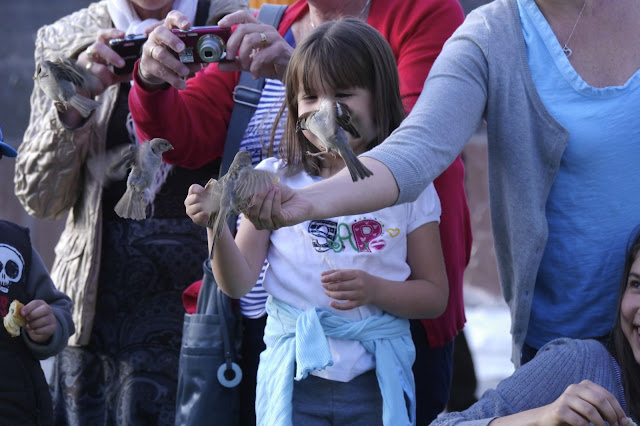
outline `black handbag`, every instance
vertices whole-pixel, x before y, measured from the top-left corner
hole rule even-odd
[[[179,362],[179,375],[176,399],[176,426],[195,426],[215,424],[217,426],[237,426],[239,421],[240,391],[238,385],[242,378],[242,372],[238,364],[242,334],[242,322],[240,314],[229,297],[222,292],[215,282],[208,257],[203,264],[204,272],[202,286],[198,295],[196,313],[184,315],[183,334]],[[237,151],[250,119],[258,105],[264,84],[264,79],[254,80],[250,73],[242,72],[234,92],[234,107],[227,133],[219,176],[223,176],[227,171]],[[258,19],[277,28],[287,5],[262,4],[258,15]],[[235,216],[229,219],[231,230],[235,224]]]
[[[209,259],[203,262],[203,280],[199,295],[195,314],[185,314],[184,319],[182,343],[180,354],[179,375],[177,394],[176,425],[209,425],[215,415],[215,425],[238,425],[239,407],[239,384],[242,378],[242,372],[238,364],[239,344],[242,340],[240,315],[233,305],[233,301],[218,287],[213,276]]]

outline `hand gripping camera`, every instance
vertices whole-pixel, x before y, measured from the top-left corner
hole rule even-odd
[[[141,57],[141,50],[143,45],[147,39],[147,35],[141,34],[143,35],[129,35],[124,38],[111,39],[109,42],[109,46],[125,60],[125,66],[121,68],[113,66],[113,72],[119,75],[132,73],[136,60]]]
[[[187,30],[173,29],[172,32],[184,42],[185,48],[181,53],[177,54],[180,61],[185,64],[196,63],[208,63],[219,62],[225,58],[226,50],[226,43],[231,34],[231,28],[221,28],[217,26],[203,26],[201,27],[193,27]]]

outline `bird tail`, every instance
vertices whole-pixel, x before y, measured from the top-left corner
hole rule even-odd
[[[76,93],[69,101],[72,106],[77,109],[80,114],[85,118],[89,116],[93,110],[95,110],[100,104],[100,103],[92,99],[83,96]]]
[[[363,179],[374,174],[358,159],[351,149],[343,149],[340,153],[350,173],[353,182],[355,182],[359,179]]]
[[[143,193],[128,187],[126,191],[114,208],[114,210],[121,218],[128,218],[136,220],[142,220],[146,218],[146,203],[144,199]]]

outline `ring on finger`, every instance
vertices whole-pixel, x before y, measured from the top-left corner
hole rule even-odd
[[[267,45],[267,37],[265,33],[260,33],[260,46],[261,48],[265,48]]]
[[[88,57],[88,58],[92,60],[94,58],[95,54],[94,50],[92,46],[90,46],[86,49],[86,53]]]
[[[93,65],[93,62],[90,61],[85,65],[85,69],[88,71],[90,71]]]
[[[153,45],[155,46],[152,46],[149,52],[149,56],[154,59],[155,59],[153,55],[154,51],[154,50],[157,46],[158,45]]]

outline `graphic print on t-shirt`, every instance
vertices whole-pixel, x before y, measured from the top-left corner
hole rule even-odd
[[[365,218],[361,218],[350,224],[328,220],[314,220],[310,221],[307,231],[313,236],[312,240],[313,248],[320,253],[332,250],[337,253],[343,252],[349,245],[355,252],[363,252],[382,251],[386,245],[384,238],[384,225],[375,219]],[[388,232],[391,238],[397,237],[400,231],[396,228],[392,232]]]

